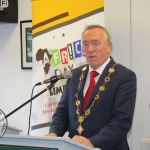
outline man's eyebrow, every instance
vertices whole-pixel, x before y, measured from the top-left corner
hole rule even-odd
[[[97,39],[93,39],[95,40],[91,40],[94,41],[100,41]]]
[[[98,39],[94,39],[94,40],[91,41],[93,42],[99,42],[99,40]],[[83,41],[81,42],[83,43],[87,42],[89,41],[85,40]]]
[[[86,41],[81,42],[84,43],[88,41]]]

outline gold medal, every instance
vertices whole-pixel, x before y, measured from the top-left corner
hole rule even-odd
[[[105,82],[109,82],[110,81],[110,77],[106,77],[105,80]]]
[[[81,125],[81,123],[78,128],[77,129],[77,130],[79,134],[80,136],[83,130],[84,130]]]
[[[82,68],[82,72],[84,72],[87,68],[87,66],[85,66]]]
[[[76,112],[76,114],[81,115],[79,113],[79,109],[77,109]]]
[[[90,110],[86,110],[85,113],[87,115],[91,114],[90,113]]]
[[[82,123],[84,120],[83,116],[81,116],[78,118],[78,122]]]
[[[91,105],[91,107],[93,107],[95,103],[94,104],[94,100]]]
[[[96,94],[95,99],[96,101],[99,97],[99,94]]]
[[[78,93],[76,93],[75,96],[76,97],[78,98]]]
[[[82,80],[83,79],[83,75],[81,75],[79,80]]]
[[[80,101],[78,99],[76,102],[76,106],[79,106],[80,105]]]
[[[105,89],[105,87],[104,86],[100,86],[99,89],[100,91],[104,91]]]
[[[112,73],[116,70],[114,68],[110,68],[109,71],[109,73]]]

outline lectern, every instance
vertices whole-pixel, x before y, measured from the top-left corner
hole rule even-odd
[[[73,141],[68,138],[64,137],[45,137],[29,136],[13,135],[9,135],[5,134],[4,136],[0,138],[0,150],[101,150],[97,148],[91,148],[78,143]]]

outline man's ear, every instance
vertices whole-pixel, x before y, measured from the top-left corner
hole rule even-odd
[[[112,43],[110,42],[107,43],[108,51],[110,54],[112,47]]]

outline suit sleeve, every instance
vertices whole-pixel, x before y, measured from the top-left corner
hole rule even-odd
[[[107,150],[114,146],[118,143],[123,139],[126,138],[127,134],[129,131],[131,127],[135,104],[136,94],[136,74],[131,71],[130,71],[122,78],[118,87],[115,95],[114,104],[112,110],[112,116],[110,121],[107,125],[103,127],[99,133],[90,138],[89,139],[94,146],[95,147],[99,147],[103,150]]]
[[[69,83],[69,80],[71,79],[68,79],[66,83],[65,88],[60,101],[52,118],[52,124],[51,122],[49,133],[54,133],[58,136],[63,136],[68,129],[69,120],[68,107],[68,95],[67,97],[68,93],[67,87]]]

